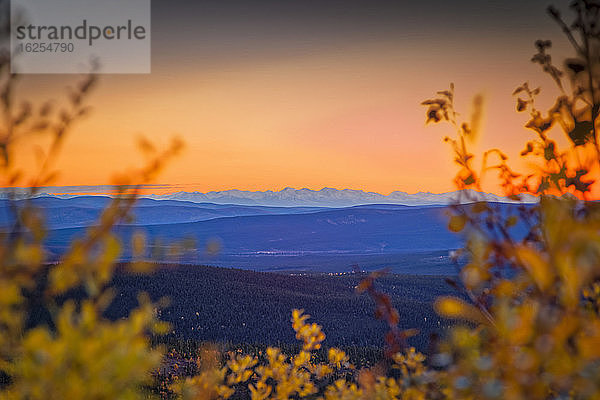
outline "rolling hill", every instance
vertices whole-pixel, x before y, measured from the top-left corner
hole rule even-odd
[[[453,249],[460,245],[460,237],[448,231],[446,225],[445,209],[438,207],[396,207],[384,206],[380,208],[370,206],[293,214],[223,217],[194,222],[179,222],[136,226],[120,225],[115,230],[126,244],[134,232],[143,231],[151,238],[169,242],[191,238],[201,244],[211,240],[218,240],[223,244],[222,253],[226,255],[291,255],[314,254],[375,254]],[[64,249],[71,239],[83,233],[83,227],[52,229],[47,242],[49,249],[58,252]],[[170,209],[161,207],[157,212],[165,212]]]
[[[282,207],[248,206],[229,204],[198,203],[170,200],[156,200],[143,198],[138,200],[133,211],[134,218],[128,225],[170,224],[202,221],[217,218],[235,216],[268,215],[289,214],[313,212],[326,209],[322,207]],[[51,229],[57,229],[89,226],[95,223],[101,212],[110,202],[111,198],[103,196],[84,196],[65,198],[42,196],[30,200],[32,205],[44,211],[47,226]],[[8,200],[0,200],[0,226],[5,226],[13,220],[8,207]],[[17,200],[17,205],[21,206],[25,205],[25,200]]]
[[[140,199],[134,210],[134,218],[113,228],[124,244],[123,260],[130,256],[129,245],[134,232],[145,232],[152,253],[165,262],[163,255],[170,244],[191,238],[196,246],[176,260],[183,263],[245,268],[264,271],[313,272],[348,272],[357,265],[360,269],[369,270],[387,267],[398,273],[427,274],[451,274],[456,268],[447,257],[449,251],[460,247],[462,238],[447,229],[447,206],[410,206],[394,204],[369,204],[357,206],[332,208],[324,207],[285,207],[203,203],[169,200]],[[43,196],[30,201],[45,214],[48,233],[45,244],[51,258],[59,257],[67,248],[72,239],[84,235],[87,226],[93,225],[111,198],[99,196],[82,196],[63,199]],[[12,219],[6,200],[0,200],[0,226],[8,227]],[[219,242],[220,250],[216,256],[208,255],[204,250],[207,242]],[[500,208],[508,211],[515,205],[499,204]]]

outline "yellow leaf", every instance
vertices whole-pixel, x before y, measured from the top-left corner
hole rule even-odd
[[[462,319],[480,324],[489,325],[491,321],[482,313],[482,311],[459,298],[447,296],[449,297],[440,297],[435,301],[434,306],[435,311],[440,315],[447,318],[456,319]]]
[[[529,247],[521,246],[516,249],[516,255],[518,260],[531,277],[535,283],[542,292],[547,291],[554,280],[555,274],[546,260],[544,260],[540,254]]]
[[[459,232],[463,230],[466,224],[467,220],[467,219],[464,215],[460,215],[460,216],[455,215],[450,218],[449,225],[449,229],[454,232]]]
[[[516,225],[518,221],[518,218],[515,216],[510,216],[506,221],[506,227],[508,228],[512,227]]]

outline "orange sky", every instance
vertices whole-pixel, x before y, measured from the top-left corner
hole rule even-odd
[[[447,87],[452,80],[456,85],[458,108],[467,114],[472,96],[483,92],[486,102],[483,136],[477,148],[501,147],[515,159],[530,135],[523,127],[527,116],[515,112],[514,88],[527,80],[554,94],[551,81],[529,61],[538,32],[526,30],[522,32],[487,32],[487,40],[472,40],[465,34],[426,38],[424,42],[400,36],[388,40],[362,41],[319,45],[297,52],[275,52],[211,60],[196,55],[174,60],[168,50],[153,49],[153,71],[151,75],[104,75],[90,100],[94,108],[93,114],[80,124],[67,140],[57,167],[61,173],[53,185],[100,185],[110,183],[113,174],[141,164],[143,159],[137,154],[135,139],[142,135],[159,144],[167,144],[170,136],[179,135],[186,143],[186,150],[160,175],[159,183],[183,185],[187,190],[277,190],[288,187],[319,189],[325,187],[361,189],[386,194],[394,190],[443,192],[453,190],[451,181],[455,172],[448,149],[441,137],[451,132],[449,127],[425,127],[425,109],[418,103]],[[36,98],[55,97],[57,90],[74,81],[70,76],[30,76],[21,83],[22,95]],[[31,171],[34,144],[25,142],[20,151],[21,164]]]

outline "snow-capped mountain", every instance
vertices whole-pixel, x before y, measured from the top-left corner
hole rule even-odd
[[[459,192],[452,192],[437,194],[426,192],[411,194],[399,191],[395,191],[387,195],[359,190],[326,188],[319,190],[288,188],[278,191],[243,191],[239,190],[213,191],[205,193],[197,192],[180,192],[164,195],[147,195],[143,197],[155,199],[164,199],[194,202],[198,203],[207,202],[219,204],[255,205],[268,206],[281,206],[296,207],[303,206],[344,207],[371,204],[393,204],[414,206],[435,205],[446,205],[456,201],[469,202],[477,200],[484,200],[494,202],[513,202],[507,198],[492,194],[476,192],[471,190],[463,192],[463,196],[459,196]],[[537,197],[530,195],[523,195],[522,202],[533,203],[537,201]]]

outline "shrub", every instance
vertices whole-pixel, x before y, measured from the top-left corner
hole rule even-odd
[[[26,200],[37,194],[38,188],[51,182],[56,175],[52,167],[64,140],[76,123],[88,113],[87,98],[98,80],[93,73],[82,77],[69,94],[69,100],[58,109],[50,102],[35,106],[28,102],[17,103],[15,92],[20,75],[11,74],[9,53],[4,46],[8,32],[7,3],[2,0],[0,24],[0,119],[0,176],[2,186],[28,186],[27,191],[7,191],[11,225],[0,234],[0,398],[17,399],[89,399],[140,398],[148,391],[144,387],[152,383],[151,372],[159,366],[162,356],[161,350],[150,346],[149,334],[164,332],[166,326],[155,317],[156,306],[143,295],[138,296],[140,304],[126,319],[115,321],[106,320],[102,315],[114,295],[109,284],[121,252],[121,244],[112,231],[114,225],[127,218],[137,196],[138,186],[121,186],[119,193],[105,210],[97,224],[89,228],[84,237],[76,239],[58,262],[51,262],[42,245],[46,235],[43,215]],[[47,136],[48,147],[40,150],[40,168],[32,173],[20,170],[14,160],[19,156],[21,139]],[[177,140],[168,150],[151,155],[148,166],[121,178],[118,183],[123,184],[145,182],[153,178],[168,158],[176,153],[181,146]],[[145,265],[141,256],[131,267],[135,269]]]
[[[518,173],[509,167],[507,156],[497,148],[484,153],[480,173],[474,169],[474,156],[466,149],[473,135],[472,124],[456,122],[453,104],[454,88],[439,93],[436,98],[426,101],[428,121],[450,123],[456,128],[457,136],[445,139],[452,145],[459,170],[455,180],[460,189],[481,189],[481,176],[490,171],[496,171],[506,196],[518,201],[524,193],[539,195],[537,205],[521,205],[510,207],[478,202],[472,191],[465,191],[461,201],[472,201],[470,205],[454,205],[449,229],[466,232],[467,242],[463,252],[468,261],[461,271],[461,286],[472,301],[468,303],[455,298],[441,298],[436,303],[437,312],[446,316],[470,321],[477,326],[455,328],[436,356],[437,365],[442,367],[446,389],[452,398],[501,398],[505,399],[596,398],[600,397],[600,324],[598,303],[600,268],[599,206],[592,200],[600,165],[598,135],[600,52],[598,17],[598,3],[574,0],[570,6],[575,15],[574,22],[567,24],[557,9],[550,7],[547,11],[563,30],[576,54],[565,60],[563,69],[555,65],[549,52],[552,42],[539,40],[535,44],[537,52],[532,59],[555,81],[561,95],[546,113],[538,109],[534,100],[541,90],[525,83],[515,90],[518,112],[528,112],[530,117],[525,126],[534,132],[534,139],[527,142],[521,156],[530,158],[536,167],[527,173]],[[567,137],[568,146],[562,150],[550,134],[561,129]]]

